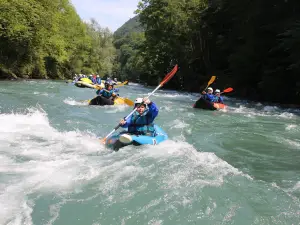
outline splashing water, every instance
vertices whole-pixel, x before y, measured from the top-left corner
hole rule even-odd
[[[261,105],[244,105],[228,98],[229,110],[215,112],[193,109],[191,106],[197,97],[189,94],[160,90],[152,99],[161,109],[156,121],[168,134],[170,139],[156,146],[127,146],[116,152],[107,149],[99,142],[98,137],[103,137],[116,125],[118,121],[129,113],[132,108],[124,106],[92,107],[80,103],[80,99],[91,99],[95,94],[93,90],[77,88],[62,82],[35,81],[31,82],[0,82],[0,88],[3,95],[0,99],[0,160],[0,224],[171,224],[298,224],[300,219],[299,164],[300,157],[299,120],[297,112]],[[137,85],[128,85],[119,90],[121,95],[133,99],[137,96],[142,96],[150,90]],[[11,90],[22,91],[23,95],[16,94]]]

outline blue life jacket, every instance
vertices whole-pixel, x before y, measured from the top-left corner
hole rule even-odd
[[[97,83],[100,84],[101,84],[101,78],[99,77],[97,78],[96,79]]]
[[[220,95],[220,97],[216,96],[214,96],[214,98],[213,102],[218,103],[222,103],[223,105],[223,99]]]
[[[101,95],[106,98],[111,98],[113,93],[114,93],[114,90],[109,91],[105,89],[101,89],[103,90],[99,90],[95,92],[99,95]]]
[[[203,95],[203,98],[208,101],[211,102],[215,101],[214,100],[214,96],[215,97],[213,94],[205,93],[207,94]]]
[[[153,136],[155,135],[155,131],[153,122],[149,122],[151,121],[151,115],[147,113],[149,112],[148,108],[141,116],[138,112],[135,112],[131,117],[131,121],[128,127],[128,132],[140,135],[146,135]]]

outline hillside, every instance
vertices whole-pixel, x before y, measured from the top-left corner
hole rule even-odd
[[[129,34],[129,33],[136,32],[143,32],[144,30],[141,25],[139,21],[139,15],[136,16],[130,19],[126,22],[119,28],[114,32],[114,36],[116,40],[117,39],[125,36]]]

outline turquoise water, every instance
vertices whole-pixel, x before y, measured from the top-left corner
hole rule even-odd
[[[198,224],[300,224],[300,138],[299,111],[268,106],[257,103],[247,103],[233,99],[227,99],[229,109],[222,111],[208,111],[191,108],[199,95],[160,90],[151,98],[161,109],[156,121],[168,134],[171,139],[156,146],[128,146],[116,152],[107,149],[98,141],[98,137],[103,137],[115,127],[119,120],[130,112],[132,108],[125,106],[88,106],[82,101],[95,96],[95,91],[88,89],[82,89],[63,82],[41,81],[24,81],[18,82],[0,81],[0,224],[47,224],[64,225],[149,224],[153,225]],[[133,84],[120,89],[120,94],[133,99],[150,93],[152,89]]]

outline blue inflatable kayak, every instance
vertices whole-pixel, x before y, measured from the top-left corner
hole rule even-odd
[[[158,126],[154,125],[155,132],[155,136],[134,135],[129,134],[125,132],[121,132],[108,138],[105,143],[106,146],[115,150],[117,150],[122,147],[129,145],[142,145],[147,144],[152,145],[156,145],[168,139],[168,135]]]

